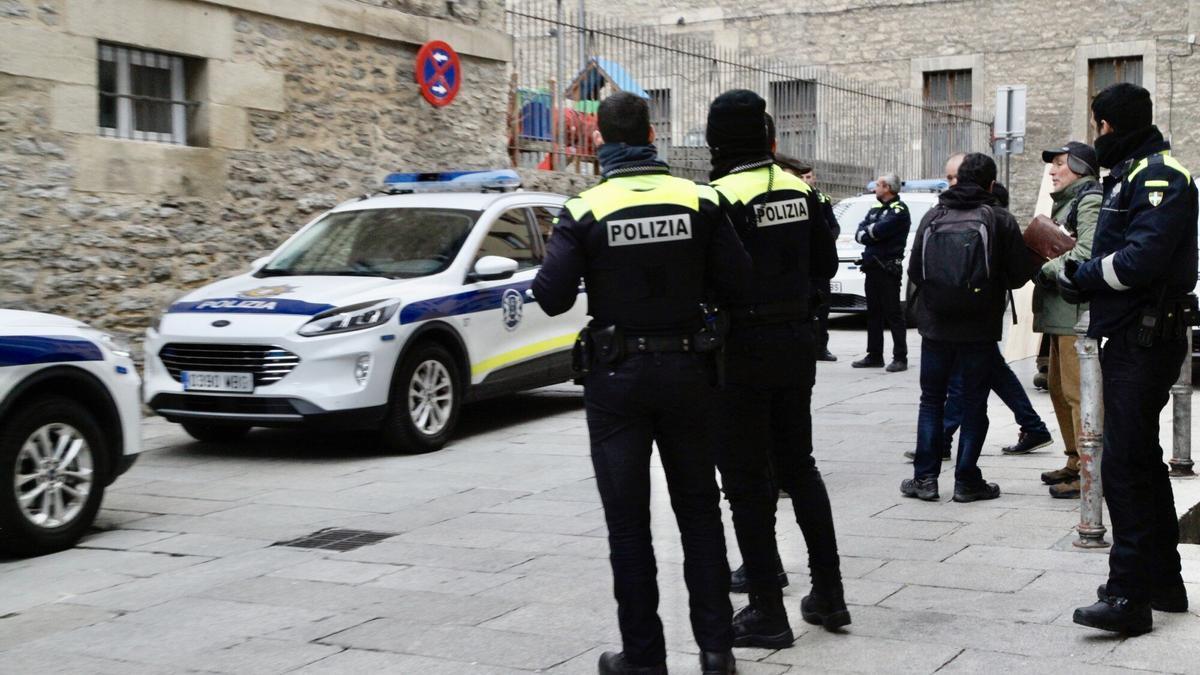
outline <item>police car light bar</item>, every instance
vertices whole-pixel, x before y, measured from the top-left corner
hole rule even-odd
[[[419,173],[391,173],[384,180],[384,191],[393,194],[421,192],[479,192],[515,190],[521,186],[521,180],[518,174],[511,169],[495,170]]]
[[[917,179],[919,180],[903,181],[900,192],[942,192],[950,187],[948,181],[944,179]],[[875,187],[875,181],[870,181],[866,187],[866,192],[872,192]]]

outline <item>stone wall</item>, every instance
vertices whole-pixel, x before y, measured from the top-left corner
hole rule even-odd
[[[58,312],[122,333],[139,334],[166,303],[193,287],[240,271],[325,208],[372,189],[388,171],[506,167],[505,128],[509,39],[490,28],[503,9],[498,0],[466,0],[449,15],[445,1],[309,0],[297,4],[249,0],[0,0],[0,307]],[[98,137],[97,40],[194,55],[198,108],[193,120],[202,148]],[[422,100],[412,75],[418,43],[443,36],[461,51],[465,80],[454,104],[437,110]]]

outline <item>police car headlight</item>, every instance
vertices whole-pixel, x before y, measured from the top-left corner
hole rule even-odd
[[[297,331],[301,336],[316,336],[355,331],[377,326],[385,323],[393,317],[401,304],[399,300],[391,300],[374,301],[337,308],[317,315]]]
[[[132,348],[125,340],[109,333],[89,328],[85,331],[102,346],[106,350],[114,356],[119,357],[130,358],[132,353]]]

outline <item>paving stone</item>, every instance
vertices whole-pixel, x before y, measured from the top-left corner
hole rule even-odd
[[[841,672],[875,673],[879,672],[902,673],[932,673],[956,656],[961,649],[957,647],[911,639],[905,641],[855,635],[838,635],[815,630],[798,638],[791,649],[782,649],[766,658],[767,662],[799,666],[802,670],[817,671],[833,668]]]
[[[379,618],[372,614],[337,613],[328,615],[316,620],[302,623],[265,634],[266,638],[304,643],[317,641],[328,636]]]
[[[486,572],[500,572],[505,571],[532,559],[534,555],[521,552],[478,549],[388,540],[374,545],[339,554],[337,559],[396,564],[417,565]]]
[[[1200,624],[1200,618],[1190,614],[1173,614],[1154,612],[1154,629],[1151,633],[1122,641],[1102,660],[1095,661],[1106,665],[1164,672],[1176,672],[1192,674],[1200,673]]]
[[[514,632],[574,638],[585,636],[591,641],[620,642],[621,637],[618,625],[615,601],[584,604],[550,604],[533,601],[507,614],[480,624],[481,627]]]
[[[167,497],[236,502],[269,492],[267,488],[244,485],[234,485],[219,481],[198,482],[177,480],[160,480],[148,481],[132,485],[125,485],[125,476],[117,486],[116,492]]]
[[[533,601],[574,606],[612,599],[612,581],[611,572],[603,575],[589,575],[567,576],[544,574],[530,574],[518,577],[507,583],[482,591],[479,595],[523,601]]]
[[[508,573],[489,573],[421,566],[417,565],[398,568],[393,566],[394,571],[378,578],[366,585],[403,590],[422,591],[471,595],[488,591],[523,578],[519,575]],[[493,597],[508,597],[496,593]],[[580,579],[576,585],[584,582]]]
[[[943,541],[916,541],[900,539],[888,539],[873,537],[844,536],[838,535],[839,552],[843,555],[884,559],[939,561],[944,560],[966,547],[966,544]]]
[[[560,517],[567,518],[595,512],[601,507],[584,502],[566,503],[560,500],[549,500],[532,497],[526,497],[478,509],[482,513],[494,513]]]
[[[925,586],[907,586],[879,603],[882,607],[910,611],[929,611],[949,615],[971,616],[987,619],[994,619],[1047,624],[1054,622],[1069,606],[1043,595],[1030,595],[1006,593],[989,593],[952,588]]]
[[[140,550],[175,554],[214,557],[224,557],[261,549],[269,545],[264,540],[250,539],[203,534],[179,534],[138,546],[135,550]]]
[[[0,664],[6,672],[45,675],[77,675],[84,673],[91,675],[170,675],[182,672],[191,672],[167,665],[158,666],[135,662],[118,660],[71,653],[58,649],[28,647],[0,653]]]
[[[522,675],[530,671],[452,660],[453,654],[448,654],[441,658],[356,649],[348,649],[294,671],[295,675],[343,675],[347,673],[419,673],[423,675]]]
[[[286,578],[347,584],[363,584],[395,571],[395,567],[391,565],[364,563],[339,560],[321,559],[307,562],[273,572],[269,575]]]
[[[976,544],[968,546],[946,560],[947,563],[960,564],[966,563],[989,564],[1008,568],[1077,571],[1092,573],[1106,573],[1108,569],[1108,556],[1107,549],[1073,549],[1069,551],[1047,550],[1038,550]]]
[[[260,674],[292,672],[296,669],[332,656],[342,651],[339,647],[307,643],[257,638],[226,647],[193,654],[185,654],[178,665],[226,673],[251,673]]]
[[[102,622],[117,617],[116,613],[95,608],[59,603],[50,603],[37,606],[24,611],[11,613],[0,616],[0,666],[8,659],[1,652],[19,647],[31,641],[78,628]]]
[[[171,621],[159,624],[132,624],[113,621],[72,630],[28,643],[27,648],[62,653],[80,654],[97,658],[136,662],[162,666],[178,667],[181,662],[191,661],[194,655],[230,647],[245,640],[212,623],[182,624]]]
[[[951,588],[985,591],[1010,592],[1025,587],[1041,574],[1035,570],[1012,569],[991,565],[941,563],[897,560],[889,562],[878,569],[866,575],[866,579]]]
[[[942,508],[941,504],[918,502],[906,499],[905,502],[893,505],[873,516],[878,519],[893,519],[963,523],[980,522],[987,522],[997,520],[1010,511],[1010,509],[981,507],[975,508]]]
[[[146,544],[173,537],[175,533],[128,529],[92,532],[84,536],[78,546],[84,548],[97,548],[113,550],[125,550],[136,549]]]
[[[405,533],[396,538],[395,542],[414,544],[433,544],[481,549],[493,549],[523,537],[520,533],[481,527],[470,527],[459,524],[460,518],[420,528]]]
[[[458,660],[515,668],[545,669],[565,661],[590,649],[594,643],[584,640],[530,635],[471,627],[425,626],[408,621],[392,619],[379,619],[323,639],[323,643],[355,648],[397,652],[435,657],[451,654]]]
[[[1050,548],[1066,536],[1072,536],[1074,523],[1068,520],[1057,527],[1035,527],[1020,523],[1006,523],[998,520],[990,523],[969,523],[942,538],[942,542],[965,544],[981,544],[1021,548],[1043,549]]]
[[[972,649],[965,649],[953,660],[937,672],[942,673],[1018,673],[1030,675],[1130,675],[1134,672],[1145,672],[1091,663],[1082,663],[1070,658],[1048,660],[1010,654]]]
[[[211,500],[188,499],[141,494],[115,492],[106,496],[104,503],[106,509],[131,511],[164,515],[205,515],[234,508],[235,503]]]
[[[858,518],[838,523],[836,529],[839,536],[843,534],[859,536],[924,540],[936,540],[958,529],[960,523],[950,522],[865,518]]]

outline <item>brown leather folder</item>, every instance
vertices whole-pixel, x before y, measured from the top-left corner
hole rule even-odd
[[[1043,261],[1056,258],[1071,250],[1075,246],[1076,240],[1062,229],[1050,218],[1044,215],[1038,215],[1031,220],[1023,234],[1023,239],[1026,246],[1030,251]]]

